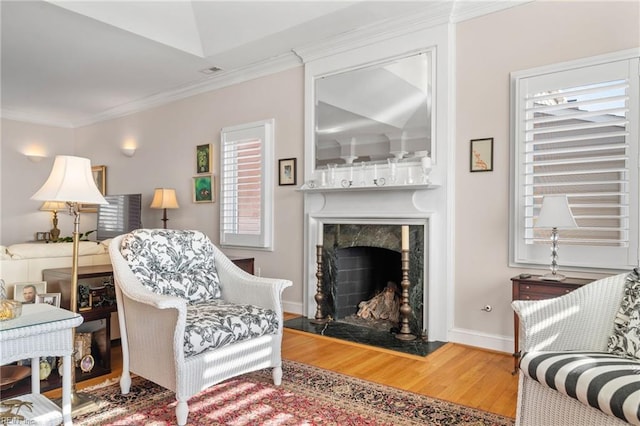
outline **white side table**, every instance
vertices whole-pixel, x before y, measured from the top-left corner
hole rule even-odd
[[[33,402],[33,412],[22,408],[19,414],[39,425],[58,425],[63,421],[65,426],[72,425],[71,412],[71,356],[73,352],[72,329],[82,323],[83,319],[81,315],[46,304],[25,304],[22,308],[22,315],[16,319],[0,322],[0,364],[3,365],[23,359],[31,358],[32,372],[32,394],[9,398]],[[63,358],[62,397],[62,414],[59,407],[47,398],[40,394],[39,365],[40,357],[59,356]]]

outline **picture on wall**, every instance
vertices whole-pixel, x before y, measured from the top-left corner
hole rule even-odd
[[[204,144],[196,146],[196,154],[197,174],[207,174],[212,172],[212,144]]]
[[[477,139],[471,140],[470,149],[470,172],[480,172],[493,171],[493,138],[486,138],[482,139]]]
[[[279,159],[279,186],[288,185],[296,185],[296,158],[291,158],[287,159]]]
[[[106,195],[106,165],[99,165],[97,166],[92,166],[92,174],[97,187],[100,192],[103,196]],[[82,212],[97,212],[98,206],[94,204],[80,204],[78,209]]]
[[[197,176],[193,177],[193,203],[211,203],[215,201],[213,187],[214,189],[214,177],[211,175],[204,176]]]

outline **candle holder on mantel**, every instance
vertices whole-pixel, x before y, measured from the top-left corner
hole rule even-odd
[[[322,266],[323,262],[323,245],[319,243],[316,247],[316,253],[317,273],[316,271],[317,283],[316,293],[314,297],[316,304],[316,311],[315,318],[312,320],[309,321],[314,324],[326,324],[330,320],[322,313],[322,307],[324,303],[325,296],[322,288],[323,280]]]
[[[401,305],[399,309],[401,318],[400,325],[400,331],[395,336],[398,340],[411,341],[416,339],[416,335],[412,334],[409,324],[409,318],[412,314],[412,310],[409,301],[409,293],[410,281],[408,277],[409,275],[409,250],[402,250],[401,253],[402,277],[401,286],[402,290],[401,299]]]

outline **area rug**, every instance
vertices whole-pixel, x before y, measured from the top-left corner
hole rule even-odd
[[[283,361],[283,384],[279,387],[273,386],[270,370],[262,370],[225,381],[193,397],[189,402],[190,411],[187,425],[338,425],[345,426],[372,425],[431,425],[498,426],[513,425],[513,419],[381,385],[292,361]],[[86,391],[98,399],[100,407],[97,411],[74,419],[74,425],[87,426],[101,425],[152,426],[175,425],[175,401],[173,393],[139,377],[133,377],[130,394],[121,396],[118,382]]]

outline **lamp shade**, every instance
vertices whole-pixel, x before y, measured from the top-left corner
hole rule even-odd
[[[52,170],[45,184],[30,198],[34,200],[95,204],[107,204],[107,202],[98,189],[94,180],[92,173],[90,160],[86,158],[70,156],[56,156]]]
[[[151,208],[160,209],[175,209],[179,208],[176,196],[175,189],[165,188],[156,188],[154,194],[152,202],[150,206]]]
[[[573,229],[578,227],[569,206],[567,195],[545,195],[539,215],[534,227],[539,228]]]
[[[53,211],[55,212],[66,209],[67,205],[66,202],[54,201],[45,201],[40,208],[41,211]]]

